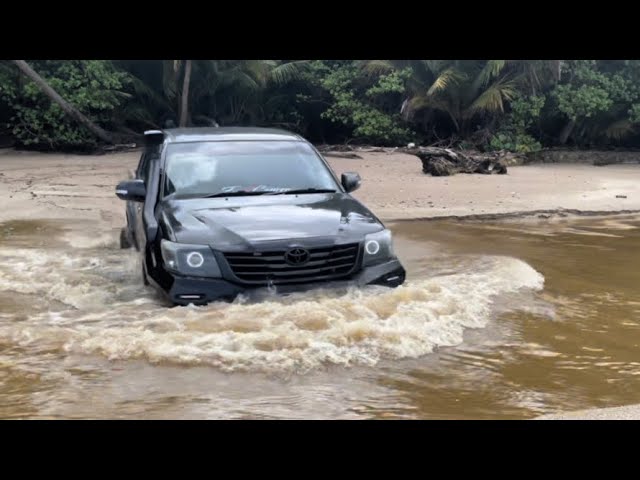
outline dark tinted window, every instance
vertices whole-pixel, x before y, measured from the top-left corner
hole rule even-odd
[[[137,178],[142,178],[143,173],[145,164],[148,157],[146,153],[143,153],[141,157],[137,168],[136,173]]]
[[[186,143],[169,145],[167,149],[165,183],[165,194],[204,196],[221,192],[244,191],[280,191],[304,188],[338,189],[333,177],[324,163],[310,146],[304,142],[281,141],[253,142],[249,141]]]

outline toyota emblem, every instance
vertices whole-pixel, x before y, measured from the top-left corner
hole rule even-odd
[[[297,247],[289,250],[285,253],[285,260],[289,265],[299,266],[303,265],[308,262],[310,258],[310,254],[308,250],[301,248]]]

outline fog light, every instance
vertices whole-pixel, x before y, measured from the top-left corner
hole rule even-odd
[[[195,294],[187,294],[183,295],[179,295],[179,298],[182,299],[200,299],[204,296],[203,295]]]
[[[377,254],[379,252],[380,248],[380,244],[375,240],[369,240],[365,245],[365,249],[368,254],[373,255]]]
[[[201,253],[197,252],[192,252],[187,255],[187,259],[186,260],[188,265],[193,268],[198,268],[202,266],[204,262],[204,259]]]

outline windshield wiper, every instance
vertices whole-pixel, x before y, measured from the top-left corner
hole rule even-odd
[[[263,195],[271,192],[259,191],[232,191],[230,192],[220,192],[202,197],[203,198],[227,197],[236,196],[244,196],[259,195]]]
[[[306,188],[302,189],[298,189],[276,192],[272,192],[268,195],[278,195],[299,194],[325,193],[334,193],[337,191],[334,189],[310,188]]]

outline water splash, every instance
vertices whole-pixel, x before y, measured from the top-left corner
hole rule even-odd
[[[526,263],[509,257],[478,257],[465,269],[435,277],[415,280],[393,290],[380,287],[334,291],[328,289],[280,297],[271,285],[264,297],[256,300],[244,295],[231,304],[215,303],[208,306],[168,308],[158,302],[155,296],[141,287],[135,254],[131,252],[85,249],[71,253],[48,250],[3,248],[0,252],[0,290],[11,290],[34,296],[43,296],[50,301],[49,307],[35,312],[19,323],[0,320],[0,341],[26,347],[54,349],[62,352],[98,355],[114,360],[141,359],[151,362],[190,365],[209,365],[225,371],[305,372],[329,365],[375,365],[383,359],[413,358],[428,354],[438,347],[460,345],[466,328],[483,328],[492,317],[492,299],[506,292],[542,289],[544,278]]]

